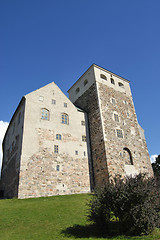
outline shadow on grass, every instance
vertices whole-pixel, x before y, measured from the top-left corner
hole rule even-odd
[[[72,237],[74,236],[76,238],[91,238],[89,237],[98,238],[109,238],[111,239],[116,237],[117,236],[121,237],[119,238],[117,239],[132,239],[132,237],[126,236],[124,237],[126,238],[120,238],[123,236],[119,236],[119,234],[117,232],[117,226],[115,225],[112,232],[109,233],[104,230],[100,230],[94,225],[84,225],[86,226],[79,225],[75,225],[67,228],[63,230],[62,231],[61,233],[65,235],[67,237]]]

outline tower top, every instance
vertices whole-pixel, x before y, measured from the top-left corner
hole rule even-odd
[[[85,76],[92,68],[97,68],[111,75],[111,77],[114,76],[119,78],[122,79],[122,80],[127,82],[130,83],[130,81],[124,78],[119,75],[112,72],[94,63],[82,74],[82,75],[71,87],[68,91],[69,92],[75,85],[76,84],[77,84],[79,80]]]

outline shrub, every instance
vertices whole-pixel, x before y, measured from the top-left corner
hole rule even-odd
[[[159,188],[155,179],[153,178],[147,178],[145,174],[140,174],[133,177],[126,177],[125,180],[118,176],[109,183],[102,189],[98,189],[93,196],[92,200],[90,201],[89,206],[88,220],[96,224],[98,228],[102,231],[107,231],[108,234],[112,234],[116,225],[112,223],[116,223],[118,227],[116,232],[119,234],[123,234],[136,235],[149,234],[154,228],[159,226],[160,218],[159,212],[160,208],[160,193]]]

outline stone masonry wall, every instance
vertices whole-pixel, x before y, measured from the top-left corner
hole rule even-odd
[[[131,96],[128,96],[124,93],[115,90],[101,83],[97,83],[98,85],[98,92],[101,106],[101,110],[103,121],[103,126],[105,137],[105,145],[107,160],[108,170],[110,175],[113,176],[117,174],[124,176],[131,171],[131,172],[135,173],[142,172],[148,172],[152,177],[153,173],[145,140],[141,137],[132,98]],[[123,149],[125,148],[129,149],[132,156],[133,164],[132,166],[130,162],[128,153]],[[118,138],[116,134],[116,129],[122,130],[123,138]],[[114,116],[115,112],[119,118],[119,122],[115,121]],[[115,99],[115,104],[112,103],[112,99]],[[126,171],[131,170],[128,172]]]
[[[75,105],[82,108],[83,109],[87,112],[88,116],[89,127],[90,133],[90,141],[91,145],[92,159],[93,169],[94,177],[93,175],[95,187],[101,186],[106,182],[108,181],[108,172],[107,165],[105,148],[103,135],[101,118],[98,100],[97,89],[95,82],[85,93],[76,100]]]
[[[39,128],[36,129],[38,137],[39,147],[39,151],[29,158],[25,167],[23,166],[20,173],[20,181],[18,198],[26,198],[35,197],[48,196],[68,194],[81,193],[85,193],[90,191],[89,174],[88,165],[88,161],[87,157],[81,158],[77,157],[73,157],[65,153],[60,154],[54,153],[52,149],[45,147],[46,143],[49,142],[53,143],[55,136],[54,130],[50,130]],[[67,138],[69,138],[69,141],[78,141],[70,134],[65,133],[62,137],[67,145]],[[56,169],[58,165],[59,170]]]

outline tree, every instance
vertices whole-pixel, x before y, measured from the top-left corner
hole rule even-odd
[[[159,212],[160,210],[160,193],[159,188],[155,179],[153,178],[149,178],[144,174],[140,174],[133,177],[126,177],[125,181],[121,177],[116,177],[113,181],[108,183],[103,189],[96,191],[92,199],[89,204],[90,209],[88,216],[89,221],[95,224],[100,231],[106,232],[111,235],[115,232],[115,225],[117,230],[117,234],[123,234],[136,235],[149,234],[154,228],[159,226],[160,218]]]
[[[157,157],[155,162],[152,163],[152,167],[154,172],[154,174],[156,177],[160,177],[160,155],[157,156],[159,157]]]

